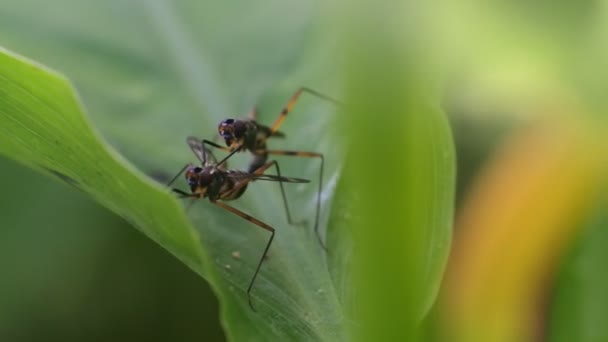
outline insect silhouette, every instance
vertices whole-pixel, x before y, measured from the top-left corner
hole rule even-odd
[[[322,153],[306,151],[280,150],[268,150],[266,143],[267,139],[273,137],[282,137],[286,136],[278,130],[303,93],[307,93],[339,106],[343,105],[341,102],[309,88],[301,87],[295,92],[272,125],[268,126],[263,125],[257,122],[257,110],[254,108],[248,115],[248,119],[226,119],[220,122],[218,129],[218,133],[224,140],[227,147],[222,146],[214,142],[207,140],[203,140],[203,143],[225,151],[231,152],[230,156],[235,152],[250,151],[254,156],[249,166],[248,172],[253,173],[257,170],[265,165],[269,155],[282,155],[309,158],[320,158],[319,179],[317,194],[314,229],[317,238],[322,247],[327,250],[319,232],[320,207],[323,182],[324,156]],[[293,224],[287,203],[285,205],[287,214],[288,222]]]
[[[218,162],[211,152],[205,148],[201,140],[193,137],[187,137],[187,143],[200,161],[201,165],[186,164],[174,178],[169,182],[168,186],[172,185],[183,172],[190,188],[190,193],[176,188],[171,189],[183,198],[201,199],[208,198],[210,202],[250,222],[271,233],[270,237],[248,286],[247,293],[249,305],[255,312],[251,296],[251,291],[262,264],[274,239],[275,229],[269,225],[246,213],[224,203],[224,201],[234,200],[242,196],[251,181],[260,180],[279,182],[284,197],[283,182],[290,183],[309,183],[307,179],[294,178],[281,176],[277,161],[270,161],[259,167],[253,173],[242,171],[225,169],[222,166],[232,153]],[[263,174],[266,170],[274,165],[278,175]]]

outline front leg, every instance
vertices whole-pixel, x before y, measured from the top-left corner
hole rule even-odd
[[[200,196],[201,195],[197,194],[188,193],[180,189],[174,188],[172,188],[172,192],[174,192],[180,195],[179,198],[200,198]]]
[[[238,152],[242,149],[242,146],[238,146],[238,147],[233,149],[222,146],[212,141],[207,140],[203,138],[202,142],[204,145],[208,145],[212,147],[214,147],[223,151],[230,152],[228,155],[218,162],[216,164],[217,167],[224,165],[231,156]],[[227,165],[225,165],[225,168],[227,168]]]

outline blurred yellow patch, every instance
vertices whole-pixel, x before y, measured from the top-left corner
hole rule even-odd
[[[552,121],[537,124],[514,133],[481,173],[466,199],[456,223],[455,244],[444,288],[442,307],[450,341],[534,341],[544,334],[544,310],[553,275],[562,255],[577,233],[581,221],[596,202],[605,182],[606,161],[602,154],[607,144],[598,137],[597,129],[577,120]]]

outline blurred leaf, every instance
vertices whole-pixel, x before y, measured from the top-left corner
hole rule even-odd
[[[456,341],[535,341],[544,336],[543,306],[547,281],[554,273],[559,260],[579,228],[580,222],[595,205],[603,181],[605,164],[599,153],[602,149],[595,134],[586,123],[578,120],[543,122],[513,134],[480,174],[467,197],[457,223],[458,234],[449,266],[442,308],[450,339]]]
[[[608,340],[608,326],[604,323],[608,313],[608,274],[603,272],[608,255],[608,218],[606,210],[607,203],[603,200],[598,207],[596,212],[585,226],[585,230],[562,266],[551,306],[548,328],[548,341],[555,342],[570,341],[587,342]]]
[[[583,101],[587,107],[605,108],[605,88],[604,65],[607,49],[604,43],[608,26],[608,7],[604,2],[590,1],[513,1],[447,0],[436,6],[437,31],[434,42],[439,48],[436,54],[444,56],[445,68],[451,75],[449,82],[453,98],[463,103],[468,103],[469,110],[464,114],[503,115],[516,116],[520,119],[553,114],[529,109],[542,103],[551,105],[557,102],[561,105]],[[593,111],[584,111],[581,115],[590,115]]]
[[[332,221],[332,229],[343,233],[340,239],[345,239],[346,231],[353,231],[356,282],[347,291],[354,294],[354,302],[348,303],[353,308],[356,321],[362,323],[353,328],[358,340],[369,341],[374,336],[381,340],[416,340],[420,338],[419,323],[434,302],[442,279],[451,243],[455,180],[455,159],[449,128],[442,112],[429,105],[407,103],[403,108],[391,110],[380,107],[383,114],[395,124],[394,128],[388,128],[379,122],[371,123],[372,118],[365,119],[371,107],[382,103],[370,101],[369,106],[363,106],[352,114],[356,116],[358,128],[346,166],[345,178],[338,186],[337,204],[350,200],[354,214],[347,212]],[[387,133],[386,139],[379,143],[371,143],[363,138],[370,129]],[[377,151],[388,146],[400,146],[397,156],[390,157]],[[341,258],[347,258],[351,254],[345,253]],[[420,116],[416,119],[404,115]],[[384,117],[380,115],[372,119]]]
[[[415,341],[420,339],[420,321],[434,302],[441,281],[451,242],[455,184],[455,156],[451,132],[445,116],[436,102],[438,98],[434,90],[434,67],[424,43],[429,15],[428,5],[386,1],[374,2],[345,2],[337,10],[343,21],[346,83],[348,107],[343,111],[340,123],[349,138],[349,148],[344,168],[344,177],[338,185],[336,208],[348,204],[353,209],[337,214],[332,222],[330,239],[338,240],[341,251],[346,249],[346,241],[352,233],[353,283],[338,279],[337,283],[348,287],[353,299],[345,302],[355,323],[351,326],[352,338],[361,341]],[[337,265],[344,265],[346,257],[342,254],[331,260]]]

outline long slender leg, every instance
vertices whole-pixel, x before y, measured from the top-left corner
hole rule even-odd
[[[189,198],[191,199],[186,209],[186,211],[189,211],[195,202],[196,200],[200,199],[200,195],[198,194],[193,194],[182,191],[181,189],[173,188],[172,191],[179,194],[180,196],[178,197],[183,198]]]
[[[207,140],[208,139],[204,139],[203,138],[202,143],[227,152],[231,152],[231,149],[227,147],[222,146],[215,142]]]
[[[190,193],[188,193],[180,189],[174,188],[172,188],[172,191],[182,196],[179,197],[183,198],[194,197],[194,195]]]
[[[216,167],[219,167],[226,162],[229,158],[240,150],[241,149],[236,149],[232,150],[226,147],[220,145],[214,142],[204,139],[203,138],[202,143],[205,145],[209,145],[224,151],[230,152],[228,155],[218,162],[216,163]]]
[[[285,183],[283,181],[279,180],[278,181],[280,188],[281,192],[285,210],[287,218],[289,224],[292,225],[294,224],[291,215],[283,183]],[[278,177],[282,177],[279,165],[277,161],[275,160],[274,160],[267,163],[261,167],[256,170],[256,171],[261,170],[262,173],[268,168],[274,165],[276,169]],[[262,174],[260,173],[255,173],[258,174]]]
[[[275,235],[275,229],[267,224],[237,209],[222,202],[216,201],[212,203],[224,209],[233,213],[271,233],[271,235],[267,243],[263,253],[259,261],[254,274],[251,280],[247,289],[248,302],[252,310],[256,311],[254,307],[251,295],[251,291],[253,287],[255,281],[260,270],[262,264],[267,254]]]
[[[320,209],[322,189],[323,185],[324,155],[320,153],[314,152],[299,151],[277,150],[264,150],[264,152],[269,154],[276,155],[281,155],[301,157],[310,158],[320,158],[321,163],[319,173],[319,183],[317,193],[316,210],[315,217],[314,230],[319,242],[326,251],[327,249],[322,239],[319,231]]]
[[[277,172],[277,176],[281,179],[272,179],[279,182],[280,187],[283,201],[288,223],[293,225],[294,223],[292,219],[283,183],[286,182],[294,182],[301,183],[308,180],[306,180],[286,177],[282,177],[280,169],[278,162],[273,160],[263,165],[254,171],[253,174],[258,175],[263,175],[266,170],[275,165]],[[237,183],[229,190],[222,194],[222,198],[231,198],[232,195],[239,192],[242,187],[246,186],[249,182],[253,180],[252,178],[241,180],[241,181]]]
[[[185,166],[181,168],[179,172],[175,175],[167,185],[167,187],[170,187],[176,180],[186,169],[186,168],[190,166],[192,164],[186,164]]]
[[[283,183],[285,183],[281,179],[283,179],[278,162],[276,161],[271,161],[266,163],[253,172],[253,174],[262,175],[266,170],[274,165],[277,171],[278,178],[282,178],[277,180],[279,183],[286,215],[289,224],[292,225],[294,224],[289,207],[286,194]],[[225,198],[229,198],[233,194],[238,192],[244,186],[249,183],[253,179],[245,179],[236,184],[229,191],[224,194]],[[286,182],[287,181],[295,181],[299,182],[303,180],[300,179],[284,178]]]
[[[279,115],[279,116],[271,126],[271,135],[278,131],[280,127],[285,119],[288,113],[292,110],[294,106],[297,102],[302,93],[305,92],[322,99],[333,103],[339,106],[343,106],[342,102],[341,102],[323,94],[309,88],[301,87],[294,93],[290,99],[287,104],[282,110]]]

